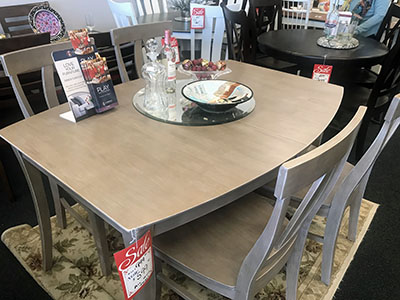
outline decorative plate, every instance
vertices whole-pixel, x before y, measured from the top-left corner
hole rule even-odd
[[[223,112],[235,107],[237,105],[245,102],[249,100],[253,97],[253,91],[248,87],[242,84],[235,82],[223,80],[214,80],[209,80],[195,81],[185,85],[182,89],[182,95],[189,100],[196,103],[202,109],[209,112]]]
[[[342,49],[344,50],[349,49],[353,49],[359,46],[359,42],[356,38],[352,37],[348,40],[344,42],[338,39],[333,39],[331,40],[327,39],[324,35],[317,40],[317,45],[325,48],[334,49],[338,49],[338,50]]]
[[[62,39],[65,35],[66,31],[64,22],[60,15],[53,9],[47,4],[44,4],[33,7],[29,13],[28,18],[29,23],[32,29],[36,33],[41,33],[50,32],[50,41],[56,41]]]

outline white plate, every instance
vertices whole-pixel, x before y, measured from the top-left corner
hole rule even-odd
[[[182,94],[188,99],[195,102],[200,103],[212,105],[222,105],[240,103],[244,102],[252,98],[253,94],[252,90],[248,87],[242,84],[235,82],[224,80],[205,80],[199,81],[192,82],[186,85],[182,89]]]

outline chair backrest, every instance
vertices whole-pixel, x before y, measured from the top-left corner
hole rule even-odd
[[[392,3],[387,12],[379,28],[375,38],[380,42],[381,42],[390,48],[394,45],[398,38],[400,22],[400,8],[397,4]]]
[[[11,36],[15,36],[25,34],[33,33],[28,21],[28,15],[32,8],[38,5],[47,4],[49,3],[46,1],[42,2],[32,3],[27,4],[10,6],[6,6],[0,7],[0,23],[3,30],[5,34],[10,34]]]
[[[53,62],[51,54],[52,52],[71,48],[71,43],[69,42],[61,42],[29,48],[7,53],[0,56],[0,58],[5,74],[9,77],[15,94],[20,107],[25,118],[31,117],[34,113],[21,85],[18,75],[21,74],[41,69],[43,90],[47,106],[49,108],[59,105],[54,82],[54,71]]]
[[[384,119],[384,123],[374,141],[355,166],[344,180],[337,191],[331,203],[346,201],[346,203],[351,203],[355,198],[359,197],[359,198],[363,197],[368,181],[370,174],[377,159],[400,124],[400,94],[397,94],[392,100]]]
[[[95,33],[91,32],[93,33],[89,33],[90,37],[94,39],[95,44],[100,56],[106,58],[109,71],[114,85],[121,83],[122,81],[119,73],[117,61],[113,44],[112,43],[111,36],[110,32],[103,32]],[[121,48],[122,57],[128,73],[133,72],[134,78],[137,78],[136,71],[134,67],[134,46],[135,45],[131,44]]]
[[[35,34],[30,34],[22,35],[4,39],[0,39],[0,54],[6,53],[30,47],[32,47],[50,43],[50,33],[49,32],[45,33]]]
[[[381,70],[378,75],[378,76],[368,100],[367,107],[375,106],[377,99],[382,96],[387,95],[391,98],[399,91],[400,87],[400,38],[397,38],[400,32],[400,28],[398,25],[400,21],[398,21],[395,27],[385,32],[382,38],[389,48],[389,52],[386,56],[383,61]],[[396,11],[400,14],[400,7],[395,6],[397,7],[391,11]]]
[[[139,16],[147,15],[150,14],[154,14],[162,12],[168,12],[168,5],[167,0],[160,0],[161,4],[161,9],[160,6],[159,0],[136,0],[136,4]]]
[[[234,11],[223,2],[221,4],[225,19],[225,23],[228,46],[229,58],[250,63],[254,63],[258,46],[257,41],[257,36],[262,33],[270,30],[281,29],[282,25],[282,13],[281,0],[250,0],[250,5],[248,15],[243,8],[239,11]]]
[[[257,38],[255,25],[246,14],[244,9],[237,11],[233,11],[227,7],[227,5],[223,2],[221,2],[221,7],[223,11],[225,20],[226,34],[227,39],[228,47],[229,58],[234,60],[241,61],[249,63],[253,63],[255,59],[257,47],[256,37]]]
[[[131,2],[116,2],[112,0],[107,0],[107,2],[110,8],[113,15],[114,20],[118,28],[125,27],[138,24],[133,5]]]
[[[283,13],[283,19],[282,21],[284,29],[298,29],[303,28],[307,29],[309,21],[309,15],[311,7],[311,0],[283,0],[282,3],[283,3],[282,7]]]
[[[201,53],[200,57],[210,61],[217,61],[226,57],[222,57],[222,48],[225,30],[225,25],[224,16],[222,10],[220,6],[211,6],[199,4],[191,3],[190,8],[191,12],[193,8],[205,8],[205,25],[204,29],[200,29],[201,33],[199,34],[195,32],[198,30],[191,29],[191,59],[195,59],[195,44],[196,38],[201,40]]]
[[[257,36],[265,32],[282,29],[282,0],[250,0],[250,4],[248,16],[254,22],[257,32]]]
[[[332,190],[338,179],[350,152],[366,109],[366,107],[360,107],[356,114],[346,127],[333,138],[312,151],[285,163],[280,167],[274,194],[275,194],[276,200],[272,214],[264,230],[243,262],[238,276],[236,290],[241,293],[250,295],[263,286],[270,280],[271,272],[263,272],[266,268],[278,271],[282,267],[277,264],[278,261],[288,257],[292,250],[302,227],[313,218]],[[285,227],[284,221],[291,196],[300,190],[311,185],[310,189]]]
[[[144,44],[147,40],[151,38],[160,37],[164,35],[164,31],[168,29],[172,31],[172,24],[171,20],[166,22],[159,22],[119,28],[111,30],[111,35],[112,43],[114,47],[116,55],[119,70],[122,82],[126,82],[130,80],[124,63],[123,58],[121,51],[121,45],[134,42],[134,48],[135,66],[137,74],[141,77],[141,69],[144,63],[143,51],[142,51]]]

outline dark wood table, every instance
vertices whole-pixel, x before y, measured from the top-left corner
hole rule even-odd
[[[323,30],[292,29],[294,30],[284,30],[272,31],[261,34],[258,39],[260,50],[272,56],[282,60],[295,63],[303,67],[309,68],[316,64],[321,64],[323,63],[338,66],[342,69],[345,67],[355,68],[372,66],[380,63],[385,55],[388,53],[388,49],[380,43],[372,39],[359,36],[355,37],[359,40],[360,44],[357,48],[348,50],[341,50],[329,49],[318,46],[316,42],[318,38],[324,35]]]

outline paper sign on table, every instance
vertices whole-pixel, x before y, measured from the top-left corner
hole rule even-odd
[[[327,83],[328,83],[332,72],[333,66],[329,65],[327,65],[315,64],[313,70],[312,80],[323,81]]]
[[[204,29],[205,27],[205,8],[193,7],[191,13],[191,29]]]
[[[147,231],[145,235],[128,247],[114,254],[114,256],[122,285],[124,291],[125,299],[131,299],[147,284],[153,272],[153,256],[152,243],[150,231]]]

